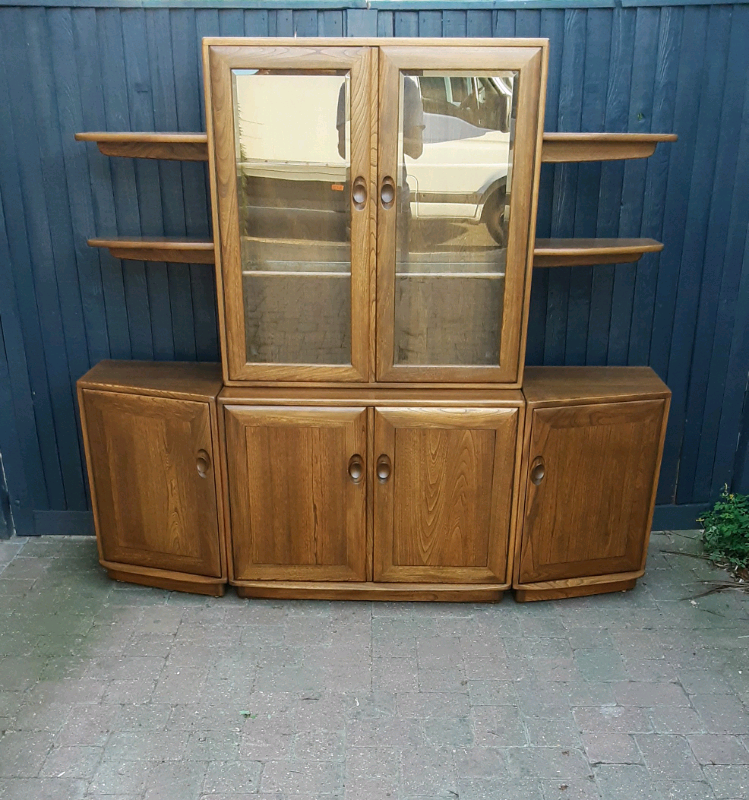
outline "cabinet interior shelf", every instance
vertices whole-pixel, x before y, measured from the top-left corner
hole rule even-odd
[[[648,238],[634,239],[558,239],[536,239],[533,263],[535,267],[563,267],[635,262],[648,252],[660,252],[664,244]]]
[[[94,141],[102,153],[108,156],[115,156],[186,161],[208,161],[207,142],[207,134],[201,133],[94,132],[84,132],[75,134],[76,141]]]
[[[672,142],[677,140],[677,134],[594,133],[553,133],[543,133],[542,161],[550,163],[600,161],[626,159],[647,158],[654,153],[656,145],[660,142]]]
[[[115,258],[130,260],[196,264],[214,264],[214,249],[213,242],[209,240],[198,240],[142,237],[144,238],[94,238],[88,240],[89,246],[107,248]]]

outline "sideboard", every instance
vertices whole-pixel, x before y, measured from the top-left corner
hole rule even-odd
[[[543,114],[548,54],[547,40],[219,39],[203,40],[207,134],[79,133],[111,156],[209,161],[214,241],[91,238],[120,258],[216,265],[222,364],[102,361],[78,381],[79,400],[101,563],[114,579],[219,596],[230,583],[242,597],[473,601],[498,600],[510,587],[521,602],[630,589],[643,573],[670,398],[667,386],[647,367],[524,367],[532,269],[632,261],[663,246],[650,239],[536,240],[534,233],[541,162],[647,157],[669,134],[543,134]]]

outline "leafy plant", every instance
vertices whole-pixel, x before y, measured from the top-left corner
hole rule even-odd
[[[703,526],[703,544],[705,553],[713,560],[741,567],[749,567],[749,495],[728,493],[728,487],[724,486],[719,499],[710,510],[698,520]]]

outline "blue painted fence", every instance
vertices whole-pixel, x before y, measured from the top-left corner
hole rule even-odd
[[[85,245],[90,235],[210,236],[205,165],[107,158],[72,137],[77,130],[195,131],[204,127],[198,42],[206,35],[291,36],[411,36],[548,37],[552,43],[545,129],[552,131],[675,131],[680,141],[659,147],[651,160],[543,167],[538,236],[649,236],[665,242],[665,251],[632,265],[543,270],[534,275],[527,359],[532,364],[650,364],[674,391],[655,525],[682,527],[726,484],[749,492],[749,407],[744,407],[749,355],[749,3],[635,0],[490,2],[289,2],[287,9],[270,2],[123,0],[0,0],[0,450],[18,534],[90,531],[90,514],[75,397],[75,380],[101,358],[217,360],[218,348],[214,281],[211,267],[121,262]]]

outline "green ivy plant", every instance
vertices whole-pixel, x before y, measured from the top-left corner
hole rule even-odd
[[[705,554],[713,560],[717,562],[743,568],[749,567],[749,495],[729,493],[725,485],[719,499],[710,510],[697,520],[703,525],[703,545]]]

